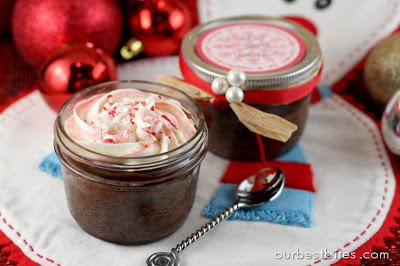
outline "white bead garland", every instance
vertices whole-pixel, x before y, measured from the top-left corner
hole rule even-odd
[[[225,95],[228,102],[233,103],[238,103],[242,102],[242,101],[244,97],[244,93],[242,89],[240,87],[232,86],[227,91]]]
[[[246,76],[244,72],[240,70],[236,69],[231,69],[227,74],[226,78],[219,77],[214,79],[211,85],[211,87],[214,93],[221,95],[225,94],[226,99],[230,103],[241,103],[244,97],[244,93],[241,87],[246,81]]]
[[[225,94],[228,88],[229,88],[229,84],[227,80],[223,78],[219,77],[214,79],[211,86],[212,86],[212,90],[217,94],[221,94],[219,95]]]
[[[227,79],[229,83],[233,86],[240,86],[244,84],[246,80],[246,76],[244,72],[240,70],[236,69],[231,69],[227,74]]]

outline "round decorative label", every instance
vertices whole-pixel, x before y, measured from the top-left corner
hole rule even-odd
[[[240,69],[246,72],[253,73],[271,72],[286,69],[298,63],[303,57],[305,53],[305,45],[302,39],[295,33],[284,28],[275,25],[264,23],[250,23],[235,23],[218,27],[204,33],[200,37],[196,45],[196,51],[202,59],[211,64],[224,69]]]

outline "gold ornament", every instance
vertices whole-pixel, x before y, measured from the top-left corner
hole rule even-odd
[[[372,100],[381,106],[386,105],[395,92],[400,89],[400,34],[395,34],[381,41],[373,50],[367,59],[364,70],[364,79],[367,90]]]
[[[143,50],[143,44],[140,40],[133,38],[132,38],[123,46],[121,47],[120,52],[121,57],[125,60],[129,60],[141,53]]]

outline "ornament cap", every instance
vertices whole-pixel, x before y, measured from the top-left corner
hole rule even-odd
[[[140,40],[133,38],[132,38],[123,46],[121,47],[120,52],[121,57],[125,60],[129,60],[135,57],[140,54],[143,50],[143,44]]]

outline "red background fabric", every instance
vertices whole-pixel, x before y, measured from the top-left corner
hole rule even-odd
[[[396,190],[392,204],[389,212],[384,223],[378,232],[368,241],[356,249],[357,259],[351,260],[341,260],[334,265],[400,265],[400,169],[400,162],[391,154],[391,161],[397,181]],[[31,90],[35,75],[33,71],[27,67],[17,55],[14,50],[11,41],[0,41],[0,58],[2,58],[2,64],[0,64],[0,112],[2,112],[6,107],[14,102],[20,97],[28,94]],[[379,118],[369,104],[368,98],[365,95],[364,85],[362,79],[362,70],[364,63],[364,59],[348,73],[343,79],[333,86],[334,91],[356,107],[363,111],[378,123]],[[28,258],[5,234],[0,231],[0,265],[39,265]],[[384,251],[390,253],[390,259],[386,260],[358,259],[364,252],[371,252],[373,251]],[[195,0],[189,0],[193,9],[196,7]]]

